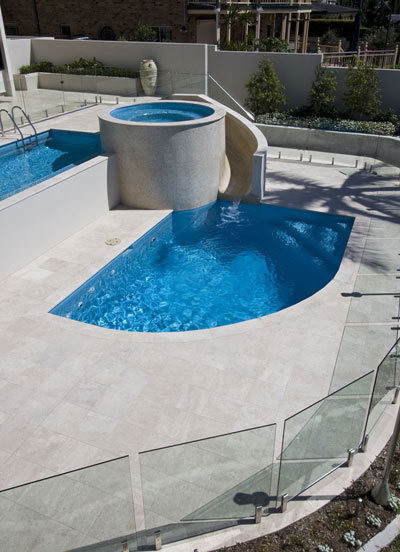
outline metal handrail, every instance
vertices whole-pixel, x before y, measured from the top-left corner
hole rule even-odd
[[[29,116],[24,110],[21,106],[17,105],[13,107],[11,111],[12,116],[14,119],[15,120],[14,110],[19,109],[25,117],[28,122],[33,130],[36,142],[36,145],[38,145],[38,139],[37,132],[35,127],[31,121]]]
[[[0,128],[3,138],[4,136],[4,128],[1,116],[1,113],[4,112],[8,115],[12,122],[16,131],[18,131],[21,137],[22,143],[25,150],[25,147],[24,136],[22,133],[12,114],[7,110],[5,108],[1,108],[3,109],[0,109]]]

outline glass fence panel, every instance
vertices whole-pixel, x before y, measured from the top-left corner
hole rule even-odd
[[[367,424],[366,432],[370,432],[383,413],[387,405],[392,402],[394,393],[393,391],[400,381],[400,341],[399,339],[378,367],[374,384]]]
[[[131,483],[129,457],[123,457],[118,459],[77,470],[0,492],[0,550],[40,552],[59,552],[88,545],[135,532],[135,523]]]
[[[174,94],[206,94],[208,85],[208,75],[191,73],[182,73],[167,71],[158,71],[156,85],[156,89],[153,95],[159,97],[165,97]],[[140,82],[137,82],[137,95],[142,96],[146,96],[146,95]]]
[[[361,443],[369,402],[374,372],[371,372],[295,415],[285,420],[278,489],[278,496],[288,493],[290,500],[327,474],[346,462],[348,449],[358,447]]]
[[[272,467],[276,424],[268,426],[261,427],[145,452],[139,454],[146,529],[184,522],[211,520],[234,520],[254,516],[255,506],[260,505],[266,508],[270,502]],[[180,528],[184,533],[186,528]]]

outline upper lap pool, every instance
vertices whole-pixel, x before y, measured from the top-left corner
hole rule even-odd
[[[318,291],[332,279],[339,267],[353,223],[352,218],[264,205],[247,205],[218,201],[208,206],[192,210],[172,213],[108,264],[73,293],[53,309],[50,313],[107,328],[140,332],[173,332],[204,329],[240,322],[264,316],[300,302]]]
[[[89,159],[103,153],[101,146],[99,134],[59,130],[52,130],[38,134],[38,146],[34,142],[24,151],[20,140],[0,147],[0,201],[12,196],[62,172],[80,164]]]
[[[190,121],[204,118],[213,114],[214,110],[210,107],[194,103],[184,102],[160,101],[152,103],[147,103],[136,105],[118,108],[111,111],[110,115],[115,118],[125,121],[142,123],[169,123],[185,121]]]

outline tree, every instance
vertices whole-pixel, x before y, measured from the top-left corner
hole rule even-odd
[[[286,103],[284,92],[285,87],[280,81],[276,73],[272,63],[268,58],[264,58],[259,65],[259,71],[252,75],[246,87],[248,90],[248,96],[244,104],[256,115],[277,111],[279,106]]]
[[[353,116],[360,119],[372,119],[378,113],[381,103],[381,92],[380,90],[377,71],[361,60],[357,60],[355,66],[349,66],[346,80],[345,105]]]
[[[271,52],[289,52],[289,46],[286,40],[274,37],[267,37],[265,38],[260,38],[257,45],[260,51]]]
[[[157,41],[157,33],[150,26],[143,24],[139,24],[136,29],[134,36],[134,40],[137,41],[149,42],[153,42]]]
[[[365,33],[364,37],[365,41],[367,41],[369,49],[382,49],[390,44],[395,42],[395,32],[393,28],[388,29],[384,27],[379,27],[370,29]]]
[[[335,106],[337,81],[335,75],[328,70],[322,67],[317,67],[315,74],[315,78],[312,84],[309,97],[310,101],[310,110],[313,115],[323,117],[331,117],[336,114],[336,110]]]

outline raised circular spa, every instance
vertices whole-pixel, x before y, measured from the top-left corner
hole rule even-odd
[[[213,114],[214,110],[210,107],[202,105],[184,102],[174,102],[160,101],[155,102],[123,107],[112,110],[109,115],[121,120],[134,122],[157,123],[169,123],[182,121],[195,120],[207,117]]]
[[[158,102],[144,103],[111,109],[107,114],[99,116],[102,146],[108,152],[116,154],[121,203],[134,208],[186,210],[206,205],[216,200],[220,186],[229,176],[229,166],[226,161],[225,152],[225,110],[219,106],[212,106],[197,102],[158,101]]]

